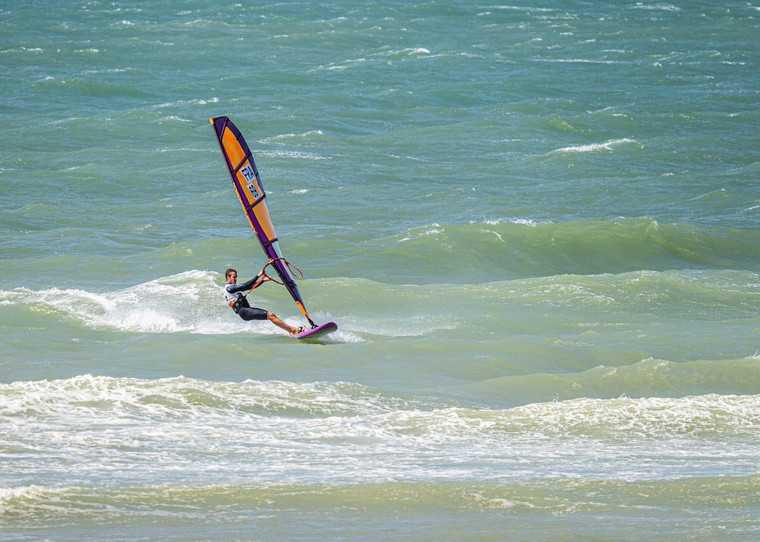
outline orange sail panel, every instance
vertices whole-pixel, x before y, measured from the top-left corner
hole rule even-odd
[[[243,210],[265,253],[285,286],[293,298],[299,310],[312,326],[315,325],[308,312],[292,275],[283,261],[276,233],[266,201],[266,194],[252,154],[241,133],[227,116],[211,117],[210,122],[214,128],[223,155],[232,179],[234,188]]]

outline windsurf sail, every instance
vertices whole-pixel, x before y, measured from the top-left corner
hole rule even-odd
[[[268,259],[267,266],[273,267],[301,313],[314,328],[316,325],[307,310],[287,262],[282,255],[277,236],[266,201],[266,194],[252,154],[245,140],[239,130],[227,116],[209,118],[214,129],[234,185],[235,192],[242,206],[244,212]]]

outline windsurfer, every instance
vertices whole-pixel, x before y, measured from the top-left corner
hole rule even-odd
[[[303,327],[297,327],[291,326],[279,318],[277,315],[270,311],[255,307],[251,307],[246,297],[242,292],[254,290],[271,279],[263,272],[246,282],[238,285],[237,282],[237,271],[233,268],[228,268],[225,273],[226,282],[224,288],[224,292],[225,300],[230,308],[244,320],[268,320],[285,331],[292,335],[297,335],[303,331]]]

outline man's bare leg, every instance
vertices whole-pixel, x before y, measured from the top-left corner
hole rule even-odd
[[[275,325],[286,331],[292,335],[296,334],[299,328],[291,326],[282,320],[275,314],[273,312],[269,311],[267,315],[267,319]]]

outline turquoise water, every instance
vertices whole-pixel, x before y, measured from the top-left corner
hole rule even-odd
[[[750,2],[547,2],[389,2],[385,3],[51,2],[0,6],[0,422],[0,537],[5,539],[330,540],[757,540],[760,536],[760,97],[760,6]],[[336,320],[341,329],[320,345],[294,342],[268,323],[240,321],[222,303],[222,271],[232,265],[247,279],[265,263],[233,193],[208,117],[228,114],[244,132],[257,160],[284,253],[307,274],[300,291],[318,321]],[[268,284],[254,298],[295,325],[300,316],[284,291]]]

